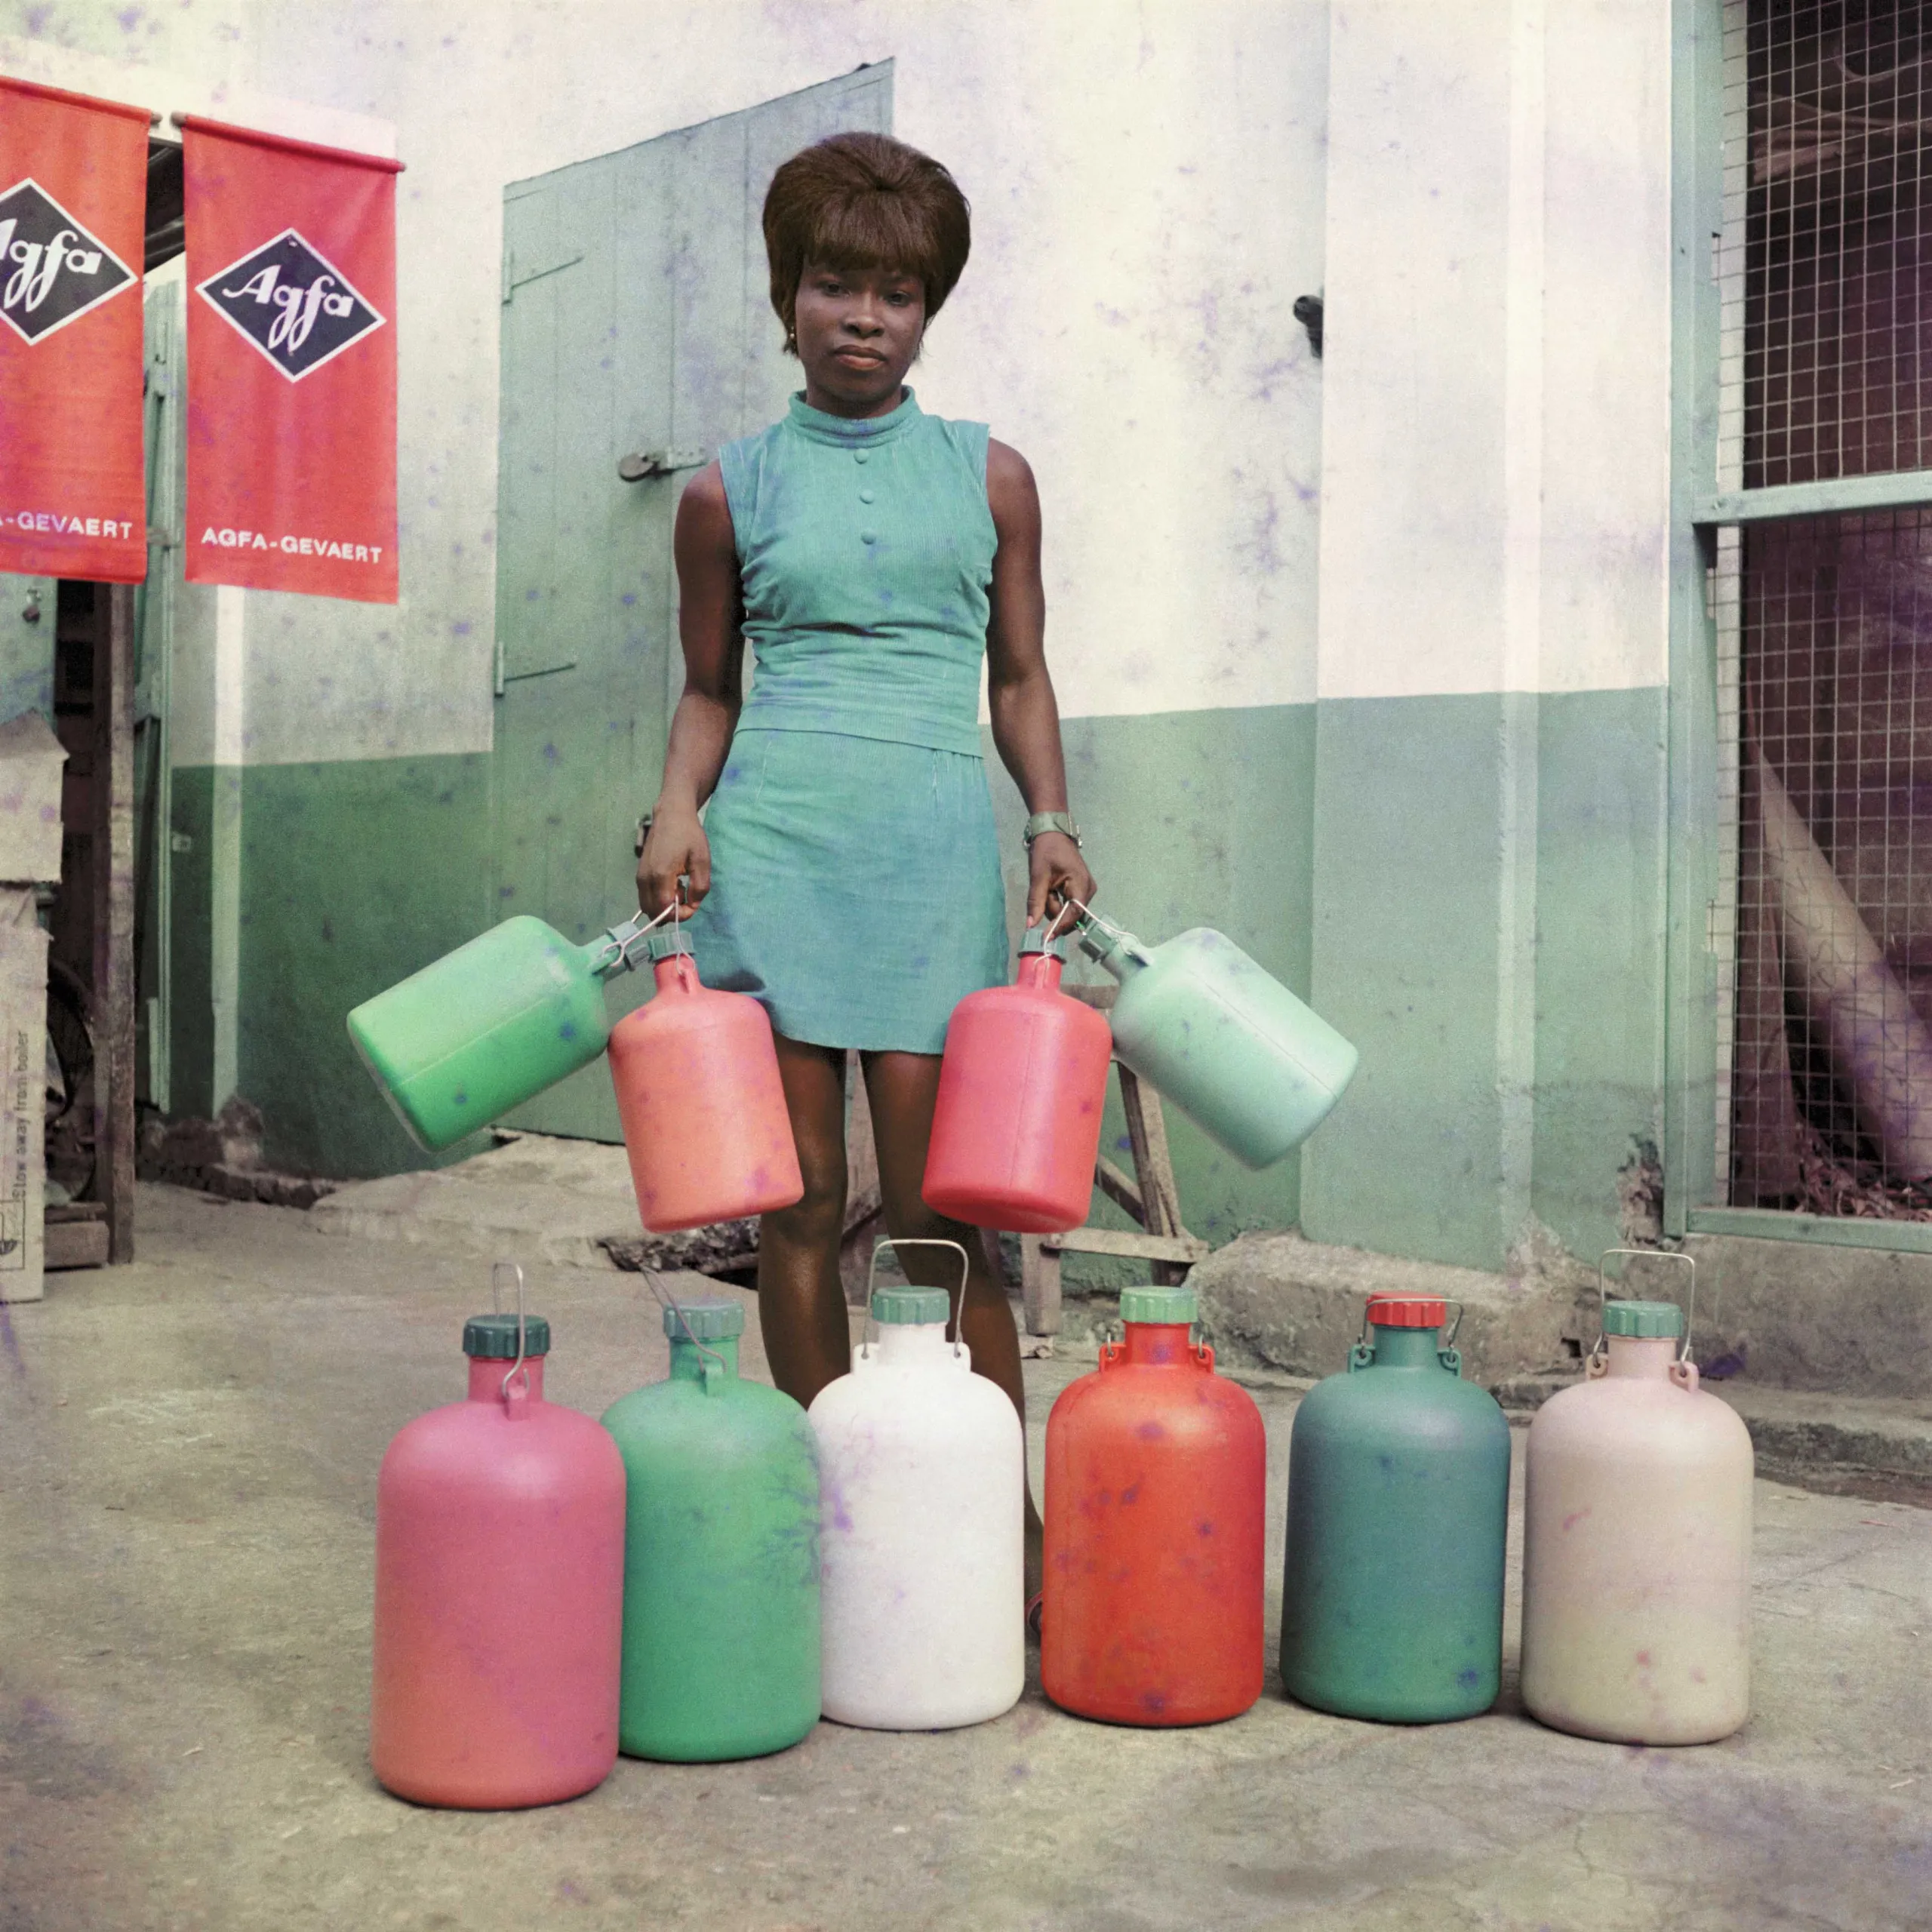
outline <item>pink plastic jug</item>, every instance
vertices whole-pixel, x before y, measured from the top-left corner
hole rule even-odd
[[[949,1022],[921,1195],[929,1207],[967,1223],[1024,1232],[1065,1232],[1084,1223],[1091,1204],[1112,1048],[1111,1029],[1100,1013],[1058,991],[1066,942],[1033,928],[1023,941],[1017,985],[975,992],[959,1002]]]
[[[398,1432],[384,1457],[378,1482],[371,1761],[379,1782],[398,1795],[430,1805],[473,1809],[520,1808],[572,1798],[595,1787],[614,1767],[617,1750],[626,1503],[625,1466],[612,1438],[592,1419],[543,1398],[547,1323],[513,1315],[472,1318],[463,1335],[470,1371],[468,1400],[425,1414]]]
[[[768,1018],[750,997],[703,988],[682,930],[675,927],[651,932],[648,943],[657,988],[654,997],[612,1029],[608,1054],[641,1221],[650,1232],[669,1232],[754,1215],[798,1202],[804,1189]]]

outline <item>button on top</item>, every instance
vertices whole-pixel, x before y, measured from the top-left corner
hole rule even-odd
[[[862,448],[854,451],[855,462],[863,464],[869,461],[870,451]]]
[[[859,493],[859,500],[862,503],[870,504],[875,500],[875,491],[870,488],[863,488]]]

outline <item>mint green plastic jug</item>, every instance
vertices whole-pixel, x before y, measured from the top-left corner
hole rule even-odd
[[[641,915],[579,946],[534,916],[515,915],[351,1011],[346,1020],[350,1038],[380,1088],[414,1139],[429,1152],[443,1149],[565,1078],[603,1052],[609,1035],[601,981],[630,968],[653,921]]]
[[[620,1398],[601,1418],[626,1463],[628,1501],[620,1744],[626,1755],[676,1762],[715,1761],[764,1755],[795,1745],[816,1726],[820,1712],[820,1487],[814,1438],[804,1411],[778,1389],[740,1378],[737,1353],[745,1317],[741,1304],[721,1298],[667,1306],[663,1325],[671,1343],[669,1377]]]
[[[1091,913],[1079,928],[1082,947],[1121,983],[1110,1015],[1116,1057],[1251,1169],[1266,1168],[1298,1146],[1324,1119],[1353,1076],[1359,1056],[1352,1044],[1222,934],[1205,928],[1192,929],[1153,946]]]

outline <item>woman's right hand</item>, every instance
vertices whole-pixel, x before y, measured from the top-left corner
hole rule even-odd
[[[681,918],[703,901],[710,885],[710,860],[708,841],[695,810],[660,806],[654,816],[637,869],[636,881],[640,907],[654,918],[678,898],[680,878],[685,881]]]

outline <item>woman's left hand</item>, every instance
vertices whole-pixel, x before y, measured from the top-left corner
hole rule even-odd
[[[1030,927],[1060,915],[1072,900],[1091,906],[1098,888],[1074,839],[1061,832],[1046,832],[1036,837],[1029,850],[1029,880],[1026,923]],[[1063,922],[1063,930],[1071,927],[1072,917]]]

